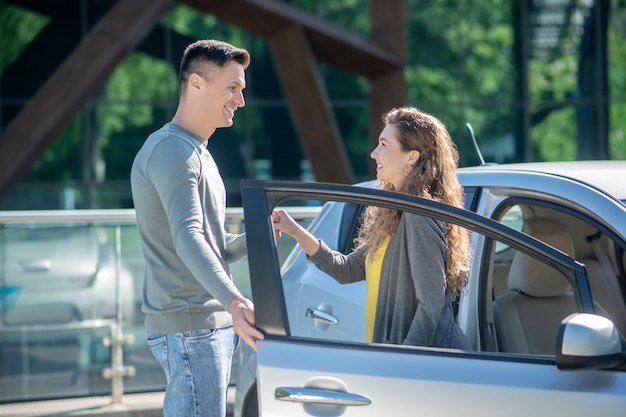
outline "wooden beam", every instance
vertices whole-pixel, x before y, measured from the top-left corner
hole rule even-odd
[[[403,66],[402,55],[397,55],[390,49],[373,40],[300,9],[285,2],[274,0],[179,0],[180,3],[186,4],[200,11],[214,15],[222,21],[236,26],[252,34],[268,39],[295,24],[303,29],[314,56],[319,60],[351,74],[374,78]],[[405,17],[401,17],[401,23]]]
[[[162,16],[174,4],[173,0],[119,0],[91,32],[58,68],[0,135],[0,198],[29,169],[32,164],[66,127],[75,115],[103,84],[123,58],[136,47]]]
[[[305,30],[294,24],[274,34],[266,40],[282,86],[283,92],[289,105],[289,110],[305,154],[310,162],[317,181],[343,183],[350,184],[354,181],[350,166],[323,83],[317,69],[316,62],[306,37]]]
[[[406,45],[405,0],[370,0],[370,16],[372,28],[371,37],[373,41],[387,49],[402,61],[406,60]],[[370,108],[370,145],[372,149],[377,145],[380,132],[382,126],[381,115],[392,108],[406,105],[406,85],[403,67],[397,67],[383,74],[371,79]],[[370,164],[370,174],[375,175],[375,164]]]

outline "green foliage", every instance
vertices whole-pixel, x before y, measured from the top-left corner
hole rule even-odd
[[[462,164],[473,164],[478,162],[465,127],[468,122],[472,125],[480,144],[489,161],[500,160],[494,156],[504,154],[494,144],[512,130],[510,113],[514,99],[514,74],[512,50],[513,29],[511,25],[510,2],[494,0],[488,2],[458,1],[433,1],[409,0],[407,4],[408,62],[405,72],[408,102],[436,115],[446,124],[459,148]]]
[[[76,180],[81,178],[81,162],[82,158],[80,137],[81,139],[84,126],[84,114],[82,111],[74,118],[70,124],[58,138],[44,151],[42,155],[33,165],[23,180],[26,182],[41,181],[52,182],[63,182]]]
[[[475,1],[471,0],[406,0],[407,65],[405,69],[408,103],[438,116],[448,127],[460,150],[463,165],[477,163],[464,123],[471,124],[488,161],[504,162],[519,159],[512,140],[521,103],[517,95],[517,69],[514,65],[512,1],[506,0]],[[164,59],[133,52],[117,67],[99,93],[34,165],[27,180],[82,180],[81,158],[90,143],[100,149],[107,166],[106,178],[125,180],[134,154],[149,133],[171,119],[178,100],[177,71],[181,51],[168,51]],[[247,72],[246,107],[237,111],[236,122],[224,135],[230,143],[240,141],[232,147],[249,167],[254,158],[281,160],[290,159],[289,164],[302,155],[265,41],[183,5],[177,5],[161,19],[161,25],[179,36],[185,36],[192,40],[210,37],[224,40],[247,48],[252,54],[252,64]],[[530,108],[535,114],[546,113],[531,129],[533,160],[568,160],[576,158],[576,113],[572,99],[576,96],[578,63],[578,37],[570,32],[560,42],[550,59],[530,59],[528,66]],[[354,172],[360,179],[369,173],[369,82],[320,63],[319,68]],[[626,0],[613,0],[608,37],[610,121],[609,126],[610,158],[626,159]],[[0,1],[0,72],[8,66],[48,22],[46,18]],[[368,0],[285,0],[285,2],[365,36],[370,33]]]
[[[146,126],[153,124],[153,107],[155,103],[164,102],[177,103],[178,92],[177,83],[177,72],[172,64],[140,53],[131,53],[115,70],[108,81],[97,109],[97,121],[102,139],[101,145],[106,147],[111,134],[121,132],[129,128]]]
[[[29,11],[26,9],[8,4],[0,0],[0,75],[18,57],[20,53],[38,34],[48,23],[48,18]]]
[[[175,32],[189,37],[192,39],[205,39],[210,38],[223,40],[234,45],[242,46],[246,44],[246,33],[235,27],[220,22],[215,16],[202,14],[195,10],[184,5],[180,5],[173,8],[162,20],[163,25],[170,28]]]
[[[609,134],[609,156],[611,159],[622,160],[626,159],[626,128],[625,124],[626,118],[626,103],[622,102],[612,104],[610,111],[610,122],[611,128]]]
[[[366,36],[369,34],[370,24],[367,0],[351,0],[331,1],[309,0],[290,0],[292,1],[285,1],[293,6],[318,16],[326,20],[355,32]]]
[[[532,145],[534,160],[541,161],[568,161],[576,159],[576,125],[572,122],[576,117],[575,110],[572,106],[562,110],[553,112],[544,122],[534,127],[532,131]]]
[[[609,155],[611,159],[626,159],[626,0],[619,0],[612,11],[612,24],[609,26],[607,51],[610,61],[608,78],[609,82],[611,99],[610,103],[609,134]]]

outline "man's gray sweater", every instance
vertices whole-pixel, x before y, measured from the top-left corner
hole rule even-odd
[[[145,262],[142,311],[146,314],[146,330],[159,333],[176,333],[186,331],[226,327],[232,324],[232,318],[226,310],[233,299],[241,295],[232,281],[228,264],[246,255],[245,235],[230,234],[225,232],[226,192],[216,164],[206,147],[207,141],[171,122],[148,137],[135,159],[131,171],[131,187]]]

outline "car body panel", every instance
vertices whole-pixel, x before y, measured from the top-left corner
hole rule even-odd
[[[554,177],[569,178],[574,182],[587,184],[619,200],[626,200],[626,190],[623,185],[623,174],[626,169],[626,161],[618,160],[599,160],[595,161],[542,162],[534,162],[497,165],[487,165],[462,168],[458,170],[459,175],[465,172],[482,172],[487,174],[483,177],[489,180],[479,185],[488,187],[490,182],[502,180],[501,175],[517,173],[524,175],[550,176]],[[462,185],[470,185],[462,180]],[[510,185],[517,185],[517,183],[510,183]]]
[[[522,198],[532,198],[553,204],[564,205],[600,222],[608,227],[622,239],[626,239],[626,218],[623,217],[625,204],[621,200],[626,198],[626,191],[621,191],[617,196],[612,195],[585,182],[548,173],[516,170],[509,170],[504,167],[489,166],[471,169],[460,169],[457,174],[460,182],[464,187],[479,187],[483,190],[488,190],[489,194],[482,196],[477,212],[488,217],[493,213],[494,207],[504,199],[513,197]],[[626,171],[626,161],[618,165],[622,168],[621,174],[617,174],[610,169],[605,175],[623,175]],[[606,181],[613,186],[613,181]]]
[[[365,336],[362,324],[363,316],[354,312],[363,310],[365,295],[365,288],[361,283],[342,285],[326,275],[319,277],[324,281],[322,285],[301,277],[311,277],[311,269],[315,270],[316,266],[306,260],[306,254],[301,250],[293,250],[291,258],[287,259],[282,267],[283,283],[288,312],[298,312],[295,314],[289,313],[290,326],[297,336],[318,338],[332,340],[355,341],[365,341]],[[338,203],[331,203],[326,205],[311,227],[319,238],[324,238],[325,242],[333,249],[338,249],[345,245],[337,231],[342,228],[343,215],[346,205]],[[310,309],[314,309],[336,317],[340,317],[339,321],[335,326],[311,319],[306,313]]]
[[[449,354],[443,350],[414,348],[417,352],[374,346],[356,346],[297,343],[281,340],[269,339],[259,343],[258,352],[259,391],[262,415],[299,417],[315,415],[376,416],[388,415],[399,416],[447,416],[456,415],[484,417],[505,415],[510,417],[545,416],[558,416],[620,415],[626,405],[623,389],[626,383],[626,374],[606,371],[561,372],[549,361],[522,362],[498,360],[486,354]],[[299,387],[337,389],[371,399],[370,405],[354,406],[321,405],[274,400],[276,387]],[[590,384],[601,386],[601,390],[589,389]]]

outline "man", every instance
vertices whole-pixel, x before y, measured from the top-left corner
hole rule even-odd
[[[163,368],[167,379],[164,407],[164,417],[224,416],[232,357],[240,337],[253,348],[263,335],[255,326],[254,307],[251,301],[243,297],[232,281],[228,264],[247,255],[245,236],[225,233],[226,192],[216,164],[206,147],[215,129],[232,126],[235,109],[244,106],[245,70],[251,61],[248,52],[221,41],[201,40],[189,45],[184,52],[180,68],[179,81],[180,95],[178,108],[172,121],[150,135],[136,156],[131,171],[131,185],[139,232],[146,264],[142,304],[150,349]]]

